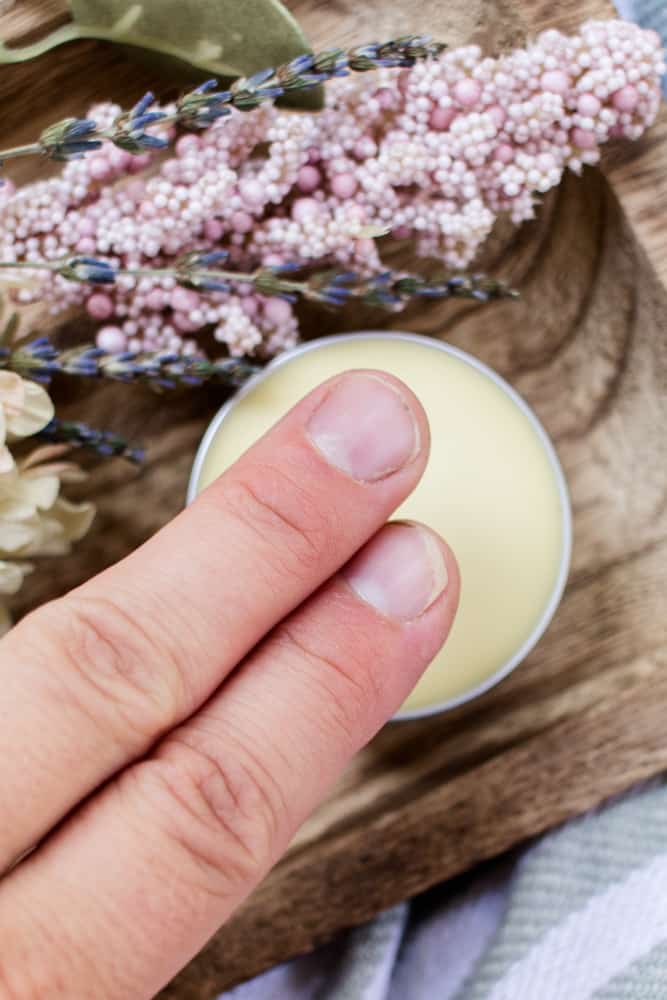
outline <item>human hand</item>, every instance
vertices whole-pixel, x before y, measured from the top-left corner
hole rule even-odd
[[[0,873],[0,999],[57,997],[111,1000],[153,996],[196,953],[276,862],[296,830],[340,774],[350,758],[398,708],[446,637],[457,606],[459,586],[457,567],[449,548],[425,528],[404,524],[381,527],[418,482],[427,460],[428,430],[423,410],[407,388],[387,374],[352,372],[329,381],[309,395],[188,508],[136,552],[75,591],[27,616],[0,643]]]

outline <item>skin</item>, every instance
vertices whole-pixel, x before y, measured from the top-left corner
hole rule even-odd
[[[427,461],[429,434],[423,409],[406,387],[388,375],[349,373],[319,387],[299,404],[192,505],[132,555],[78,589],[26,617],[0,643],[0,998],[89,997],[104,1000],[151,997],[172,978],[222,925],[283,853],[293,834],[334,783],[350,759],[396,711],[447,636],[456,610],[459,590],[457,564],[446,544],[420,527],[382,527],[420,479]],[[416,424],[414,453],[368,482],[328,461],[312,434],[337,390],[369,389],[368,380],[380,380]],[[444,567],[434,599],[424,608],[403,613],[367,597],[368,566],[399,536],[412,545],[415,531]]]

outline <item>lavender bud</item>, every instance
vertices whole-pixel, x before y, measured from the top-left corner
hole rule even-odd
[[[39,145],[45,154],[52,159],[64,161],[81,158],[85,153],[98,148],[102,145],[101,141],[91,137],[96,133],[97,125],[95,121],[88,119],[67,118],[48,127],[40,134]]]

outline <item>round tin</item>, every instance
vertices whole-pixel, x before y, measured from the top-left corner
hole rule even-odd
[[[468,690],[450,699],[416,708],[399,710],[393,718],[396,721],[422,718],[457,707],[483,694],[502,680],[521,663],[541,638],[553,617],[562,597],[569,571],[572,543],[572,517],[568,491],[563,471],[551,440],[530,406],[499,374],[473,356],[453,346],[431,338],[409,333],[370,331],[336,335],[306,342],[289,351],[282,353],[257,374],[249,379],[221,408],[213,418],[202,439],[193,464],[187,492],[187,503],[191,502],[199,492],[198,485],[207,454],[230,412],[263,381],[270,377],[275,370],[307,352],[314,352],[335,342],[339,344],[347,341],[388,339],[406,341],[454,356],[492,381],[520,410],[530,424],[539,440],[553,473],[560,503],[562,540],[558,570],[549,598],[529,634],[517,649],[491,674]]]

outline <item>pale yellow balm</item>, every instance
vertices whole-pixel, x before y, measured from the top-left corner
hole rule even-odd
[[[462,584],[460,608],[449,639],[402,708],[399,718],[451,707],[489,687],[512,669],[538,640],[558,604],[566,578],[570,552],[570,509],[562,471],[548,437],[523,400],[498,376],[475,359],[440,342],[407,334],[357,334],[314,341],[279,359],[244,388],[215,418],[199,450],[190,486],[190,499],[219,475],[305,394],[333,375],[355,368],[383,369],[403,379],[421,401],[429,418],[432,440],[431,456],[423,479],[395,516],[421,521],[437,530],[452,546],[460,565]]]

